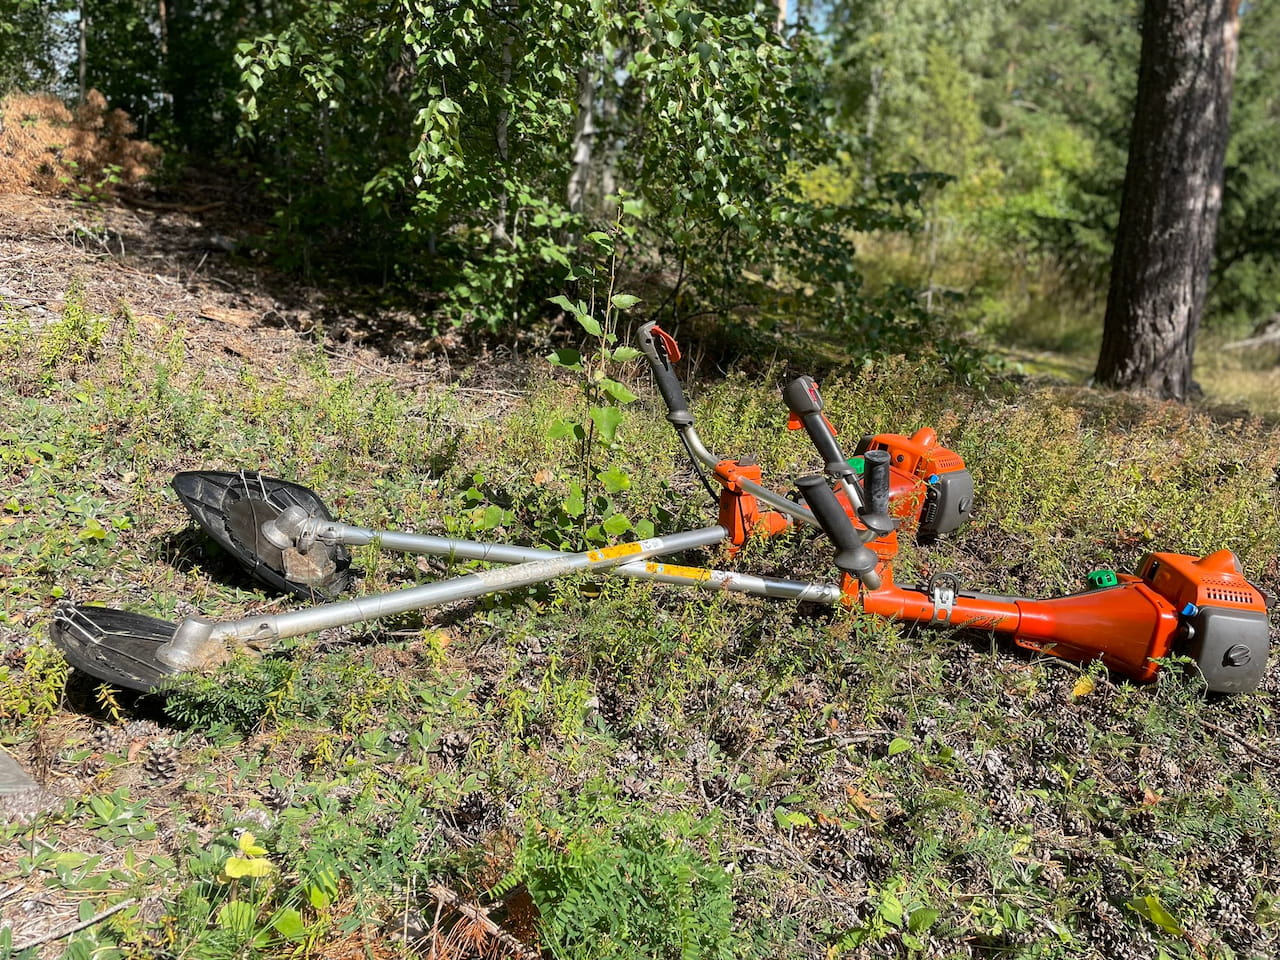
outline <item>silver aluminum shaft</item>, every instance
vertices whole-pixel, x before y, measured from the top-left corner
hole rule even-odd
[[[201,669],[218,660],[230,646],[238,644],[264,649],[277,640],[341,626],[368,621],[491,593],[520,588],[578,572],[609,569],[630,561],[711,545],[723,541],[729,534],[722,526],[715,526],[563,556],[544,557],[512,566],[493,569],[407,589],[312,607],[302,610],[219,623],[192,616],[179,623],[173,638],[157,652],[157,659],[174,670]]]
[[[359,546],[377,543],[381,548],[393,552],[441,556],[501,563],[524,563],[544,558],[574,556],[569,553],[536,548],[482,542],[395,531],[381,531],[334,521],[309,518],[300,524],[295,538],[300,542],[313,539],[326,543]],[[837,603],[842,593],[838,585],[787,580],[733,572],[641,561],[631,561],[610,569],[609,574],[677,585],[744,593],[772,598],[832,604]]]
[[[739,479],[740,486],[749,493],[792,519],[816,527],[818,524],[812,513],[804,506],[796,503],[779,494],[753,482]],[[691,424],[678,428],[687,442],[689,451],[702,463],[714,470],[721,460],[707,448]]]

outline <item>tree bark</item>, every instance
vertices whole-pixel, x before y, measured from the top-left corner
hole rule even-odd
[[[87,61],[88,53],[87,49],[88,19],[87,0],[80,0],[78,8],[77,42],[78,66],[78,101],[82,106],[85,102],[87,95]]]
[[[1144,0],[1139,81],[1101,347],[1095,378],[1099,385],[1182,400],[1191,392],[1194,346],[1206,296],[1217,222],[1222,202],[1223,168],[1229,132],[1229,111],[1237,49],[1239,0]]]
[[[591,172],[594,141],[596,132],[595,113],[595,98],[597,79],[591,64],[584,64],[580,69],[578,79],[578,99],[574,135],[571,148],[571,171],[567,186],[567,202],[569,210],[580,214],[585,208]]]

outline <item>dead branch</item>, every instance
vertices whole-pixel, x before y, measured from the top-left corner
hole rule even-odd
[[[429,888],[430,894],[440,902],[448,905],[459,913],[481,926],[484,931],[508,947],[520,960],[540,960],[540,954],[503,929],[491,919],[485,909],[476,904],[469,903],[457,893],[447,887],[437,884]]]

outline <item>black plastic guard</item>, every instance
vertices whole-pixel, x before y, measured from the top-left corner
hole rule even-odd
[[[65,604],[56,609],[49,636],[71,666],[99,680],[130,690],[149,692],[160,689],[175,671],[156,660],[156,651],[173,637],[176,627],[173,623],[142,615],[109,608]]]
[[[316,493],[300,485],[254,472],[193,471],[176,474],[171,485],[195,522],[255,578],[276,589],[290,592],[309,600],[334,600],[349,588],[354,578],[349,551],[344,546],[317,544],[310,549],[306,564],[294,562],[293,568],[309,571],[305,580],[286,571],[290,564],[283,551],[261,537],[261,525],[295,504],[307,511],[308,515],[325,520],[334,519]]]
[[[1192,633],[1187,652],[1196,661],[1210,691],[1224,693],[1247,693],[1253,691],[1264,677],[1270,648],[1270,628],[1267,614],[1259,610],[1244,610],[1208,606],[1200,609],[1191,619]]]

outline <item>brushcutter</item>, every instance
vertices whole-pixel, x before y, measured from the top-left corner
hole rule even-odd
[[[211,669],[239,652],[267,652],[285,638],[410,612],[581,573],[597,573],[788,600],[845,605],[897,620],[1004,633],[1028,649],[1076,661],[1102,660],[1108,667],[1141,681],[1154,678],[1162,657],[1181,652],[1196,661],[1211,691],[1248,692],[1261,680],[1269,650],[1269,626],[1261,593],[1244,578],[1234,555],[1223,550],[1203,558],[1154,552],[1142,560],[1137,577],[1105,571],[1091,575],[1089,591],[1041,601],[963,591],[954,575],[937,575],[924,585],[899,586],[892,575],[900,535],[913,533],[925,540],[954,531],[968,519],[973,503],[973,481],[960,456],[940,445],[934,430],[863,437],[851,458],[844,456],[814,380],[803,376],[783,390],[791,428],[806,432],[824,461],[824,474],[800,477],[795,498],[764,486],[758,464],[715,456],[699,438],[674,365],[680,358],[678,343],[653,322],[639,330],[639,341],[681,442],[699,474],[720,486],[718,525],[575,553],[361,527],[337,521],[316,494],[301,485],[251,472],[195,471],[175,476],[172,487],[196,523],[255,577],[275,589],[290,591],[314,604],[297,610],[218,622],[194,615],[177,624],[111,608],[67,604],[56,611],[50,635],[73,666],[103,681],[139,691],[161,690],[174,674]],[[817,528],[834,544],[840,583],[809,582],[667,563],[658,558],[723,543],[732,553],[753,536],[777,534],[798,524]],[[373,544],[384,550],[506,565],[402,590],[340,600],[353,583],[350,548]]]

